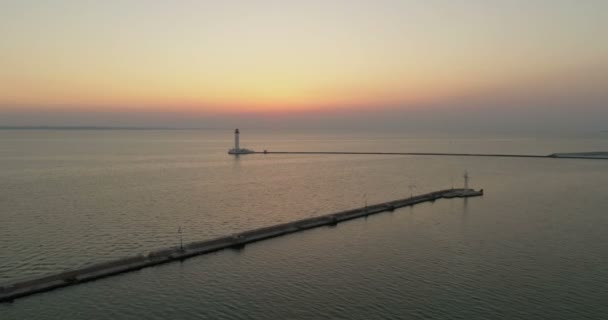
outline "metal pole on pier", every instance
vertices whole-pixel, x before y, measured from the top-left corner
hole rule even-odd
[[[465,170],[464,175],[464,188],[466,189],[470,188],[468,186],[469,178],[468,171]]]

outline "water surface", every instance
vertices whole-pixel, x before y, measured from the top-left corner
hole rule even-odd
[[[157,131],[21,131],[0,130],[0,283],[35,276],[179,244],[177,229],[181,225],[186,241],[202,240],[254,228],[389,200],[461,184],[464,169],[472,176],[471,186],[487,190],[483,198],[438,201],[364,219],[253,244],[240,251],[225,251],[26,298],[0,307],[0,319],[167,319],[248,319],[287,318],[305,319],[434,318],[463,319],[512,318],[544,319],[601,318],[608,312],[608,260],[607,211],[608,160],[532,159],[346,155],[251,155],[230,158],[226,153],[232,142],[231,130]],[[242,146],[258,150],[460,152],[540,154],[608,150],[606,136],[537,137],[513,136],[441,136],[404,134],[272,132],[242,130]]]

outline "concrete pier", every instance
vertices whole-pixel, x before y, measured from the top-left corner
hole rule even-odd
[[[6,284],[0,286],[0,302],[10,302],[18,298],[111,276],[148,267],[170,262],[229,248],[243,248],[246,244],[322,226],[333,226],[345,221],[403,207],[410,206],[423,202],[434,201],[442,198],[473,197],[483,195],[483,190],[478,191],[471,189],[447,189],[407,198],[334,213],[256,229],[214,239],[196,242],[184,245],[183,249],[175,247],[153,251],[146,255],[139,255],[92,265],[82,268],[33,279]]]

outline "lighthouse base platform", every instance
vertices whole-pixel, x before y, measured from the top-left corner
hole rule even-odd
[[[228,151],[228,154],[234,155],[245,154],[250,154],[255,153],[255,151],[248,149],[241,148],[237,149],[238,148],[233,148]]]

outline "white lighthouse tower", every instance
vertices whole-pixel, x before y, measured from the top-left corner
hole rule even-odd
[[[239,143],[239,137],[240,133],[238,128],[236,129],[235,130],[235,145],[234,149],[236,150],[240,150]]]
[[[242,154],[247,154],[254,153],[254,151],[249,149],[241,148],[240,147],[240,133],[238,128],[236,128],[234,133],[235,135],[234,140],[234,144],[235,142],[234,148],[229,150],[228,153],[229,154],[237,155]]]

